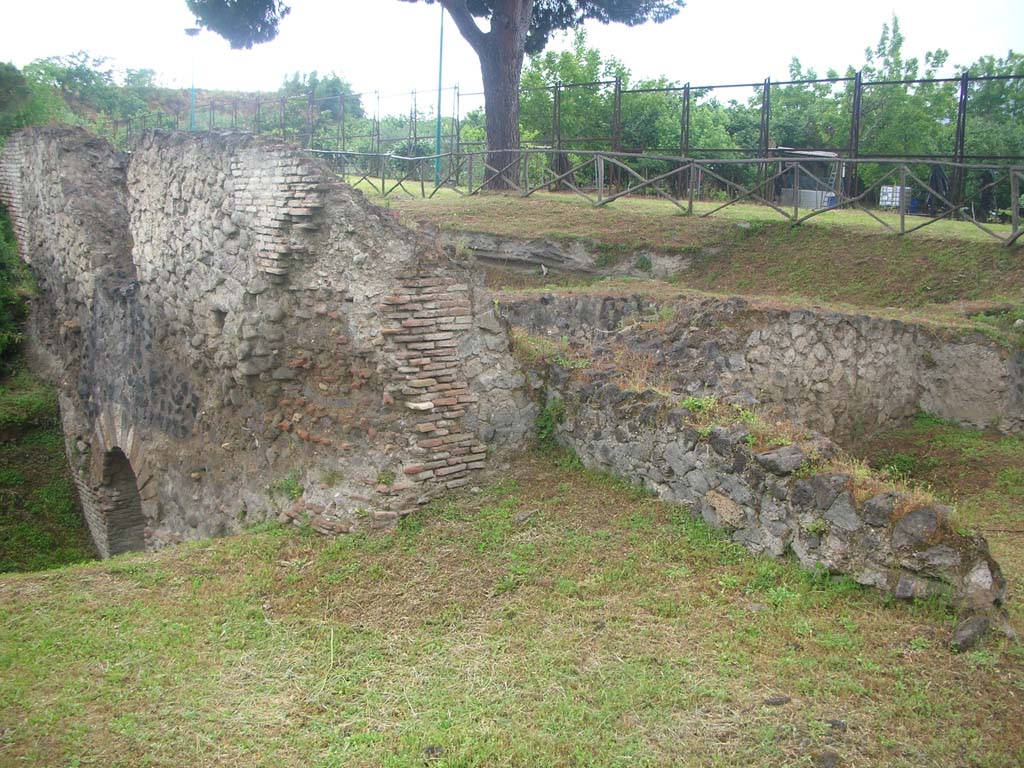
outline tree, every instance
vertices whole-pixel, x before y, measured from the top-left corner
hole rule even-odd
[[[904,58],[902,49],[905,39],[901,32],[898,17],[893,16],[890,25],[884,23],[877,47],[865,49],[865,62],[860,71],[864,82],[859,119],[859,151],[862,156],[900,157],[952,155],[957,112],[955,82],[934,82],[937,72],[946,62],[949,53],[941,48],[926,54],[923,72],[918,58]],[[884,164],[857,165],[854,177],[868,189],[891,169]],[[843,122],[851,119],[852,100],[843,99]],[[929,173],[928,164],[923,164],[914,171],[925,179]],[[850,66],[846,75],[852,78],[856,72]],[[919,77],[932,81],[913,84]]]
[[[967,105],[966,155],[989,156],[988,163],[993,156],[1024,156],[1024,56],[1011,50],[1005,58],[997,58],[990,55],[982,57],[968,67],[957,68],[961,72],[967,72],[971,78],[979,78],[971,82]],[[994,202],[999,209],[1008,209],[1011,205],[1009,184],[996,184],[994,191]],[[981,203],[980,187],[984,186],[978,174],[969,174],[967,180],[967,199],[974,199]],[[982,79],[991,77],[1010,77],[1006,80]],[[988,206],[982,205],[982,210],[988,213]]]
[[[10,63],[0,63],[0,150],[8,135],[26,126],[69,121],[72,116],[57,92],[48,84],[39,82],[27,76]]]
[[[794,56],[789,67],[789,75],[794,84],[785,86],[773,86],[771,98],[771,110],[770,137],[779,146],[800,149],[832,149],[844,145],[848,140],[833,82],[813,82],[819,79],[814,69],[803,70],[800,61]],[[833,79],[839,77],[834,70],[829,70],[826,77]]]
[[[19,70],[11,63],[0,63],[0,137],[3,137],[29,123],[25,116],[31,103],[32,93],[26,80]]]
[[[605,59],[598,49],[588,46],[585,30],[579,28],[574,35],[570,49],[556,53],[552,51],[531,58],[522,75],[522,92],[520,108],[520,130],[532,137],[543,137],[548,144],[555,145],[553,93],[556,86],[568,86],[561,89],[559,130],[562,139],[581,149],[610,149],[607,142],[612,130],[613,90],[606,84],[618,77],[628,80],[628,71],[614,58]],[[603,146],[585,145],[581,140],[587,138]]]
[[[519,149],[519,84],[525,53],[542,51],[553,32],[580,25],[589,18],[606,23],[614,21],[633,26],[649,21],[662,22],[674,16],[684,5],[684,0],[402,0],[406,2],[440,2],[479,58],[485,95],[485,113],[490,164],[494,173],[506,167],[514,155],[503,151]],[[291,10],[280,0],[187,0],[187,5],[196,16],[198,23],[227,38],[233,47],[245,49],[276,36],[278,21]],[[478,25],[477,19],[489,19],[489,28],[486,32]],[[504,186],[499,176],[491,186]]]

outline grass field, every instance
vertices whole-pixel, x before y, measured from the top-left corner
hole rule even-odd
[[[689,257],[692,265],[676,277],[677,284],[706,291],[786,298],[795,302],[836,302],[863,307],[925,308],[948,303],[1024,304],[1024,247],[1007,248],[988,238],[968,222],[941,221],[921,232],[906,236],[888,235],[864,213],[838,210],[793,228],[764,206],[736,205],[710,218],[682,216],[670,203],[651,200],[621,200],[603,209],[594,208],[580,198],[544,193],[527,199],[497,194],[427,200],[396,198],[385,200],[409,223],[425,222],[453,231],[482,232],[511,237],[583,241],[614,260],[646,249]]]
[[[39,570],[95,558],[95,551],[82,517],[67,466],[55,392],[32,375],[19,360],[12,363],[13,372],[0,379],[0,572]]]
[[[523,766],[815,766],[1017,766],[1024,760],[1024,651],[996,635],[969,653],[954,656],[942,647],[954,620],[942,604],[899,605],[843,580],[808,574],[791,565],[753,556],[677,508],[578,467],[571,457],[540,451],[524,457],[479,492],[459,495],[405,521],[395,533],[325,539],[294,529],[272,527],[231,538],[0,581],[0,760],[4,765]]]

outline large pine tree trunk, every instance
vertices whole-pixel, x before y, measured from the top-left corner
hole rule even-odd
[[[517,186],[519,179],[519,88],[526,40],[532,16],[534,0],[494,0],[490,31],[474,47],[479,57],[485,94],[485,109],[488,152],[487,187],[493,189],[505,189]]]
[[[485,109],[488,153],[487,162],[486,186],[493,189],[505,189],[513,187],[518,183],[519,131],[518,119],[519,103],[519,87],[526,42],[533,13],[534,0],[490,0],[490,31],[483,33],[475,22],[466,0],[441,0],[463,35],[479,57],[485,94]]]
[[[503,50],[497,44],[480,54],[481,67],[485,96],[486,133],[488,146],[486,186],[491,189],[509,189],[519,183],[519,151],[520,143],[518,116],[519,108],[519,89],[523,55],[522,50],[507,49]]]

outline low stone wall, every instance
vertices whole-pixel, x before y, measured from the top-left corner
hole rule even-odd
[[[665,499],[682,503],[750,550],[777,557],[791,552],[804,567],[842,574],[905,599],[941,594],[954,594],[965,612],[986,612],[1000,605],[1005,594],[1005,582],[983,539],[961,536],[950,526],[947,507],[915,501],[912,495],[873,488],[847,472],[814,470],[836,455],[836,447],[825,437],[813,436],[798,444],[756,452],[749,446],[749,432],[742,423],[698,431],[692,424],[692,414],[653,392],[625,392],[613,384],[585,381],[570,379],[548,390],[548,398],[564,398],[565,418],[556,431],[557,440],[575,451],[585,465],[626,478]]]
[[[567,342],[583,357],[594,361],[595,367],[618,365],[617,354],[625,349],[634,354],[630,365],[647,367],[652,385],[684,394],[716,394],[724,398],[776,407],[783,417],[825,433],[847,445],[922,411],[965,425],[1017,433],[1024,431],[1024,350],[1010,351],[976,333],[957,334],[906,322],[813,309],[792,310],[754,305],[746,300],[693,297],[663,298],[587,295],[508,296],[501,301],[501,312],[512,324],[533,334]]]

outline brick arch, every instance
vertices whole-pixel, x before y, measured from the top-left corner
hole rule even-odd
[[[146,545],[145,529],[157,518],[157,502],[153,477],[142,441],[121,410],[115,405],[104,410],[94,423],[89,472],[78,484],[86,519],[100,555],[106,557],[130,551],[143,550]]]
[[[102,507],[107,555],[114,555],[130,551],[139,551],[145,548],[145,530],[147,523],[142,507],[136,475],[125,453],[119,447],[103,453],[101,483],[94,489]]]

